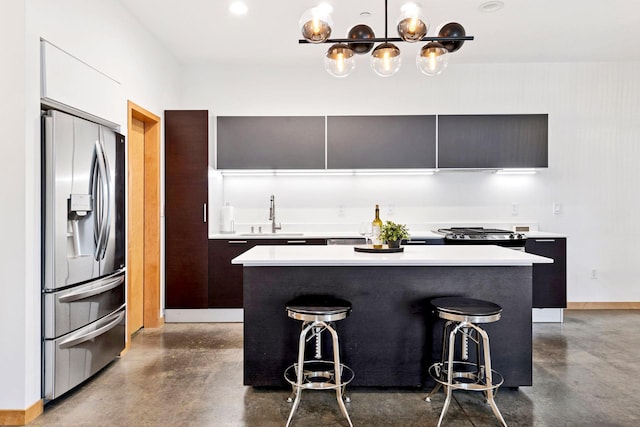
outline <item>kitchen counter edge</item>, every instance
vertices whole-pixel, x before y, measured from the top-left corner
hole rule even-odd
[[[529,266],[536,263],[554,263],[553,259],[497,246],[489,245],[450,246],[444,245],[406,246],[403,252],[397,253],[369,253],[355,252],[353,247],[342,245],[320,246],[273,246],[265,245],[252,248],[232,260],[232,264],[241,264],[246,267],[255,266]]]

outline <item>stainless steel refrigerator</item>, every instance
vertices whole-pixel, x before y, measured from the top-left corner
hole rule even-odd
[[[55,399],[92,376],[118,356],[125,346],[126,322],[125,288],[125,137],[107,127],[58,111],[50,110],[43,112],[43,148],[42,153],[43,181],[43,396],[45,400]]]

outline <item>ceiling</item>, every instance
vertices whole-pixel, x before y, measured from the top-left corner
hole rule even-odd
[[[475,40],[466,42],[461,50],[451,55],[450,62],[460,63],[635,61],[640,60],[640,0],[504,0],[504,7],[495,13],[480,12],[478,6],[486,0],[418,0],[430,22],[429,36],[436,36],[437,30],[442,24],[453,21],[461,23]],[[319,4],[322,0],[245,0],[249,10],[245,16],[232,16],[227,9],[232,0],[119,0],[181,63],[235,62],[259,64],[277,63],[287,65],[316,61],[320,63],[328,45],[299,44],[300,34],[298,21],[305,10]],[[333,38],[344,38],[352,26],[361,23],[371,26],[377,37],[384,37],[384,0],[324,0],[333,6]],[[389,37],[396,37],[395,24],[400,8],[407,0],[388,0]],[[415,55],[423,43],[410,44],[398,43],[403,55]],[[371,12],[369,17],[362,17],[360,12]]]

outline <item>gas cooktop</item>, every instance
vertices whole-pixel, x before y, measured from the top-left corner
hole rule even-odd
[[[459,240],[490,241],[494,242],[507,241],[525,241],[527,237],[523,234],[513,232],[508,230],[480,227],[453,227],[449,228],[444,228],[436,230],[439,233],[444,234],[446,240]]]

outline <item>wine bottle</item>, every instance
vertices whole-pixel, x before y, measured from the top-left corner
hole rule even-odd
[[[382,249],[382,241],[380,236],[381,234],[382,222],[379,216],[379,205],[376,204],[375,209],[375,217],[372,223],[372,243],[374,249]]]

